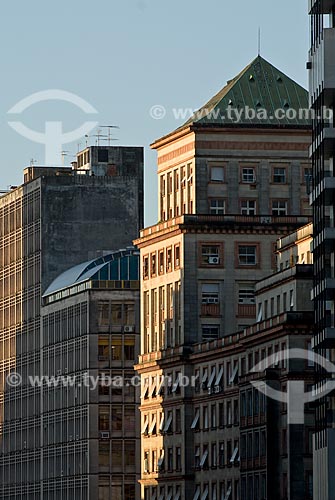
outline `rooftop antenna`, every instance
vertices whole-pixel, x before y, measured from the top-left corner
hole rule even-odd
[[[258,33],[258,56],[260,56],[261,52],[261,29],[259,26]]]
[[[108,143],[109,147],[110,145],[111,140],[118,140],[116,139],[112,139],[111,134],[111,129],[119,129],[119,127],[114,125],[108,125],[106,126],[101,126],[101,128],[107,128],[108,130]]]
[[[108,138],[108,136],[106,135],[104,135],[100,132],[102,132],[100,128],[97,130],[97,134],[92,136],[93,137],[97,137],[96,144],[98,146],[100,146],[100,140],[103,140]]]
[[[71,151],[65,151],[67,150],[63,151],[65,150],[61,151],[62,160],[62,164],[64,167],[65,163],[65,157],[68,157],[75,158],[77,157],[71,154]]]
[[[38,163],[38,161],[32,158],[30,161],[30,166],[33,167],[34,165],[34,164]]]

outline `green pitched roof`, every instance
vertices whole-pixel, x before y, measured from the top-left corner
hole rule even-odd
[[[289,118],[277,119],[274,112],[279,109],[286,113],[292,109],[296,111],[309,109],[308,93],[305,89],[260,56],[253,60],[243,71],[232,80],[186,122],[181,128],[192,125],[206,126],[241,126],[290,127],[307,127],[312,124],[304,115],[296,118]],[[257,113],[257,117],[248,117],[244,111],[247,107]],[[243,111],[240,120],[236,116]]]

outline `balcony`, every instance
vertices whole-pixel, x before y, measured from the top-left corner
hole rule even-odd
[[[331,228],[330,227],[326,228],[316,236],[313,242],[312,246],[313,250],[314,250],[323,243],[332,248],[335,238],[335,228]]]
[[[215,317],[220,316],[220,305],[218,304],[202,304],[201,307],[201,316],[211,316]]]
[[[335,133],[335,128],[331,127],[326,127],[322,131],[313,142],[310,148],[310,156],[314,155],[322,145],[323,149],[323,155],[324,159],[331,159],[334,155]],[[335,44],[335,39],[334,42]]]
[[[311,295],[311,300],[315,300],[318,296],[325,292],[326,297],[325,298],[333,299],[335,294],[335,279],[333,278],[326,278],[317,284],[313,289]]]
[[[256,318],[256,305],[254,304],[238,304],[238,317],[249,318]]]
[[[327,349],[334,348],[335,344],[335,328],[333,328],[329,327],[320,332],[318,332],[312,340],[312,348],[322,348]]]
[[[335,88],[335,60],[334,56],[335,36],[335,28],[327,28],[323,30],[323,39],[315,51],[310,53],[311,69],[309,73],[309,87],[314,101],[318,99],[320,91],[324,93],[324,105],[328,105],[332,103],[332,98]]]
[[[318,185],[312,193],[311,192],[310,199],[310,204],[313,204],[321,194],[324,194],[325,198],[325,203],[330,205],[333,201],[335,196],[335,177],[325,177]]]

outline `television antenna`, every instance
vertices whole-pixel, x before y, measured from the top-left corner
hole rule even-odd
[[[103,129],[108,129],[108,144],[110,147],[110,142],[112,141],[116,141],[119,139],[112,138],[111,135],[111,129],[119,129],[119,126],[111,125],[105,125],[100,127]]]

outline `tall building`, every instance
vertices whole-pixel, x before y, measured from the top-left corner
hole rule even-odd
[[[130,248],[76,266],[62,274],[51,284],[43,295],[41,357],[41,375],[46,378],[41,383],[41,412],[42,498],[53,499],[65,498],[76,500],[95,499],[136,500],[140,495],[139,485],[140,469],[140,442],[138,405],[140,388],[134,382],[135,373],[133,367],[139,353],[140,336],[139,331],[139,254]],[[60,383],[52,384],[53,379]]]
[[[313,167],[313,191],[311,197],[313,208],[314,230],[314,246],[315,280],[313,294],[315,305],[315,320],[316,330],[314,345],[315,351],[334,362],[335,332],[335,298],[334,293],[335,281],[335,249],[334,198],[335,187],[334,170],[334,154],[335,146],[334,119],[324,115],[324,108],[328,108],[334,113],[335,69],[334,53],[335,43],[335,0],[324,1],[310,0],[309,5],[311,24],[311,47],[308,65],[310,72],[310,104],[315,113],[311,151]],[[331,396],[320,400],[316,412],[315,454],[315,477],[314,496],[315,500],[335,500],[334,458],[335,438],[335,398]],[[325,380],[333,376],[318,368],[319,390]]]
[[[311,225],[278,241],[278,272],[265,278],[256,285],[256,309],[263,311],[255,324],[238,333],[213,341],[198,343],[191,346],[176,346],[154,353],[142,354],[137,368],[143,376],[141,409],[142,457],[142,497],[146,500],[181,499],[202,500],[312,500],[313,481],[312,436],[314,429],[314,409],[310,404],[304,407],[304,426],[289,422],[287,404],[264,396],[252,383],[259,382],[287,395],[291,380],[302,381],[305,392],[310,391],[314,380],[314,369],[311,361],[290,359],[282,353],[293,348],[310,350],[313,331],[313,305],[309,297],[313,281],[313,265],[302,263],[305,251],[311,243]],[[292,253],[298,258],[294,263],[289,258]],[[281,261],[289,264],[281,270]],[[260,368],[253,370],[261,362]]]
[[[87,170],[86,175],[79,175],[75,169],[30,167],[25,170],[25,183],[0,198],[0,377],[0,497],[4,498],[38,500],[43,497],[41,470],[41,397],[39,388],[29,386],[27,377],[41,374],[42,368],[40,354],[42,337],[41,328],[41,296],[53,280],[61,273],[70,267],[117,249],[126,247],[137,235],[143,220],[143,148],[128,148],[133,156],[132,169],[129,161],[125,169],[120,152],[111,175],[92,175],[93,171]],[[9,372],[17,372],[22,379],[22,385],[15,387],[5,383]]]
[[[310,142],[310,123],[298,110],[308,108],[308,93],[262,57],[257,57],[184,125],[151,145],[158,153],[159,203],[159,222],[141,232],[136,244],[141,252],[141,355],[138,368],[144,385],[141,407],[143,432],[152,435],[151,429],[156,429],[156,439],[142,438],[142,493],[146,499],[159,498],[206,498],[209,494],[207,488],[194,491],[196,477],[194,469],[195,437],[191,432],[194,400],[190,388],[179,391],[177,380],[179,375],[192,376],[194,367],[191,358],[198,348],[193,346],[203,342],[216,342],[219,347],[229,344],[230,338],[254,323],[256,316],[255,284],[276,270],[276,241],[309,221],[310,164],[308,154]],[[176,469],[172,467],[170,475],[147,475],[146,463],[156,457],[162,458],[163,448],[172,462],[182,452],[183,469],[176,482]],[[162,373],[170,375],[173,381],[170,393],[160,399],[156,381]],[[158,434],[157,427],[167,433],[173,418],[178,420],[178,446]],[[278,108],[294,110],[296,119],[276,119]],[[209,366],[200,376],[213,382],[221,371],[215,372]],[[239,480],[238,470],[231,478],[230,492],[235,500],[240,489],[234,490],[234,482]],[[236,359],[229,369],[228,378],[236,377]],[[230,430],[233,450],[239,433]],[[231,387],[233,396],[238,400],[238,392]],[[159,420],[162,412],[166,415],[164,421]],[[226,489],[222,500],[229,498]],[[239,350],[234,340],[232,348]],[[248,110],[256,115],[251,119]],[[209,449],[201,455],[207,457]]]
[[[308,112],[308,92],[259,55],[236,77],[228,82],[226,86],[196,113],[191,119],[178,129],[154,142],[151,147],[157,151],[159,191],[159,217],[160,223],[186,214],[225,215],[229,214],[251,216],[255,215],[292,216],[311,214],[308,197],[311,171],[308,153],[311,137],[311,123],[305,117]],[[252,113],[257,113],[254,119]]]

